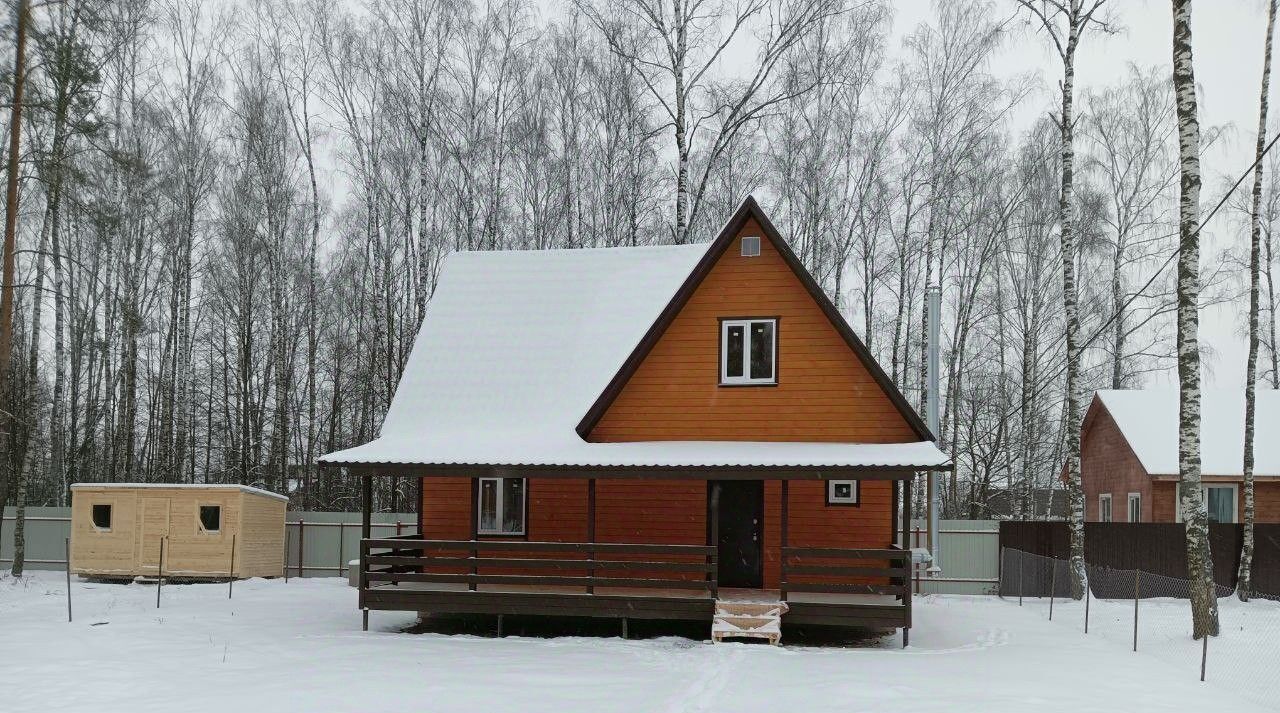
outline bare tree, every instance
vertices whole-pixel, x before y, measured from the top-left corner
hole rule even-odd
[[[1208,519],[1201,480],[1200,427],[1200,362],[1198,332],[1199,262],[1199,195],[1200,191],[1199,128],[1192,53],[1191,0],[1172,0],[1173,18],[1173,83],[1176,99],[1181,167],[1178,279],[1177,347],[1180,394],[1179,421],[1179,501],[1186,532],[1187,561],[1195,638],[1217,634],[1219,629],[1208,533]]]
[[[1087,578],[1084,559],[1084,504],[1080,470],[1081,378],[1082,352],[1077,298],[1078,292],[1076,273],[1077,247],[1073,209],[1074,169],[1073,133],[1076,125],[1073,111],[1076,51],[1083,36],[1092,27],[1108,33],[1113,27],[1098,13],[1107,0],[1019,0],[1019,5],[1031,13],[1050,40],[1063,65],[1060,114],[1055,119],[1060,133],[1061,153],[1061,190],[1059,200],[1059,217],[1065,322],[1066,360],[1066,478],[1069,501],[1069,524],[1073,598],[1083,597]]]
[[[1261,209],[1263,186],[1263,159],[1266,148],[1268,100],[1272,48],[1277,2],[1271,0],[1268,4],[1268,18],[1264,47],[1254,171],[1250,218],[1249,309],[1248,318],[1248,351],[1245,379],[1245,416],[1243,453],[1244,515],[1242,548],[1238,573],[1237,594],[1242,601],[1248,601],[1251,593],[1251,570],[1254,551],[1254,528],[1255,506],[1254,479],[1254,453],[1257,365],[1259,342],[1259,319],[1261,252]]]

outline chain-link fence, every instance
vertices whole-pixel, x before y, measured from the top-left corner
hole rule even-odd
[[[1280,671],[1274,655],[1280,644],[1280,597],[1256,594],[1247,602],[1240,601],[1231,588],[1215,585],[1220,625],[1220,635],[1200,640],[1193,639],[1189,581],[1134,569],[1117,569],[1086,564],[1087,587],[1075,596],[1070,561],[1005,548],[1001,552],[999,596],[1008,602],[1041,610],[1047,620],[1141,654],[1155,656],[1167,661],[1172,672],[1231,687],[1244,698],[1271,706],[1280,700]]]

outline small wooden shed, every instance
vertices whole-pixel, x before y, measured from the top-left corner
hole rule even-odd
[[[198,578],[226,578],[230,572],[236,578],[281,576],[284,563],[285,517],[287,497],[248,486],[220,484],[172,484],[96,483],[72,485],[72,516],[70,554],[72,573],[97,577],[155,576],[160,570],[162,540],[164,544],[163,576]]]

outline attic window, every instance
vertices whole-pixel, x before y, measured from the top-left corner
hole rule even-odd
[[[777,320],[773,318],[763,319],[725,319],[721,321],[721,385],[776,385],[777,333]]]
[[[92,524],[96,530],[107,531],[111,530],[112,510],[111,504],[93,504],[91,511]]]
[[[755,257],[761,255],[761,238],[757,236],[748,236],[741,239],[741,256],[746,257]]]

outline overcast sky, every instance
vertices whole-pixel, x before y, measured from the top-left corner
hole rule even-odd
[[[1249,168],[1253,160],[1266,12],[1264,0],[1201,0],[1193,6],[1192,20],[1194,61],[1202,124],[1227,127],[1225,138],[1202,155],[1204,211],[1210,209],[1221,198],[1224,186]],[[1111,0],[1115,17],[1122,28],[1121,34],[1085,36],[1077,57],[1077,100],[1088,89],[1116,83],[1123,75],[1127,64],[1171,66],[1171,6],[1167,0]],[[1015,24],[1021,26],[992,70],[999,75],[1038,70],[1041,76],[1040,95],[1023,106],[1014,131],[1021,131],[1056,102],[1057,83],[1062,73],[1061,63],[1043,35],[1035,34],[1024,11]],[[1246,346],[1243,330],[1247,301],[1202,311],[1201,337],[1214,352],[1205,365],[1206,386],[1243,387]],[[1247,240],[1247,236],[1225,209],[1206,227],[1206,243],[1201,250],[1206,263],[1224,248]],[[931,3],[926,0],[896,0],[895,7],[894,43],[931,16]],[[1280,114],[1276,88],[1280,80],[1273,74],[1270,115]],[[1017,10],[1013,0],[997,0],[996,10],[1013,16]],[[1171,372],[1152,382],[1171,384],[1177,375]],[[1280,123],[1273,118],[1272,128]]]

